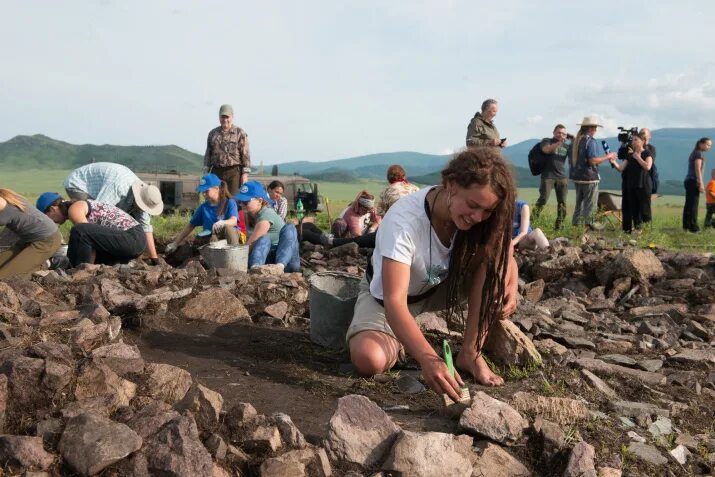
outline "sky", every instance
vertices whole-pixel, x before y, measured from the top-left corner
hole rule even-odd
[[[548,1],[364,0],[312,1],[174,0],[20,1],[0,0],[3,16],[0,31],[0,142],[21,134],[42,134],[74,144],[177,145],[203,155],[208,130],[218,125],[218,109],[223,102],[235,106],[235,122],[248,133],[253,162],[269,164],[300,160],[319,161],[401,150],[445,155],[464,146],[466,126],[485,98],[496,98],[501,108],[494,122],[510,143],[549,135],[557,122],[575,131],[583,116],[596,114],[604,124],[603,135],[614,135],[617,126],[661,127],[714,127],[715,116],[715,2],[710,0],[563,2]]]

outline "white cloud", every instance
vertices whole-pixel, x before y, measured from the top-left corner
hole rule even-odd
[[[538,115],[531,116],[526,118],[526,120],[527,124],[532,125],[539,124],[543,122],[543,116],[536,114]]]

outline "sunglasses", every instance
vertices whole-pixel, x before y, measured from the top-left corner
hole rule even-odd
[[[247,201],[238,201],[238,204],[244,206],[248,204],[251,200],[252,200],[254,199],[250,199]]]

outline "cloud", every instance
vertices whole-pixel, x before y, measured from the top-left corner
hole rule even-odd
[[[543,116],[536,114],[538,115],[531,116],[526,118],[526,123],[530,125],[534,125],[539,124],[543,122]]]

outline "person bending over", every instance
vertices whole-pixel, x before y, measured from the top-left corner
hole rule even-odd
[[[56,224],[45,215],[40,212],[24,198],[10,189],[0,188],[0,225],[5,227],[0,235],[7,238],[12,243],[6,248],[0,250],[0,278],[27,274],[40,269],[47,259],[51,257],[60,246],[62,239],[61,235]]]
[[[443,184],[423,189],[405,197],[393,205],[377,232],[376,247],[360,287],[352,321],[346,336],[353,365],[360,375],[369,376],[391,369],[404,350],[419,362],[425,382],[437,393],[447,392],[456,401],[462,381],[457,373],[453,378],[444,362],[425,338],[414,318],[421,312],[447,309],[448,324],[464,326],[464,343],[456,362],[457,366],[471,374],[479,384],[501,385],[504,381],[489,369],[481,353],[489,329],[496,319],[505,318],[515,310],[516,304],[518,273],[511,243],[515,196],[515,187],[510,168],[494,148],[470,148],[454,157],[441,173]],[[466,324],[462,317],[465,303],[467,307]]]
[[[249,268],[257,265],[272,264],[283,264],[285,272],[300,272],[300,265],[299,246],[295,224],[285,224],[272,207],[272,200],[268,195],[260,182],[250,181],[242,185],[239,192],[235,198],[242,208],[253,220],[254,225],[249,231],[247,243],[250,247],[248,263]]]
[[[225,239],[229,245],[237,245],[241,243],[241,234],[245,240],[245,225],[239,213],[237,204],[230,194],[226,183],[213,174],[208,174],[202,178],[196,190],[204,195],[205,200],[195,212],[189,222],[174,240],[166,247],[165,252],[170,255],[187,239],[196,226],[202,226],[204,232],[210,231],[210,241]]]
[[[512,244],[515,248],[532,250],[542,248],[544,249],[549,247],[549,241],[541,229],[532,229],[530,225],[530,210],[528,205],[525,201],[517,200],[515,204],[515,211],[512,238]]]
[[[74,225],[70,232],[67,257],[74,268],[82,263],[91,263],[113,265],[119,263],[126,263],[130,260],[139,257],[147,247],[147,239],[140,223],[127,213],[115,206],[89,199],[73,201],[65,201],[57,192],[45,192],[37,199],[36,207],[57,224],[62,224],[69,219]]]

